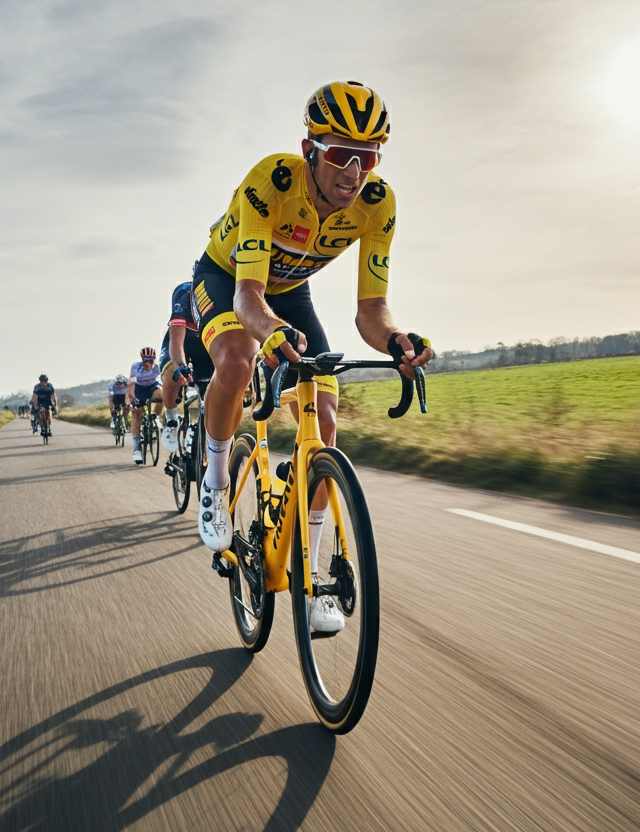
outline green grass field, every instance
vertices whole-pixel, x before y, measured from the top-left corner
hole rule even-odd
[[[11,411],[0,410],[0,427],[6,424],[14,418],[13,412]]]
[[[401,389],[398,381],[342,385],[337,443],[355,463],[485,488],[513,492],[597,508],[640,514],[640,356],[434,375],[427,378],[428,415],[421,415],[415,401],[409,414],[395,421],[388,418],[387,409],[397,403]],[[290,417],[280,417],[270,434],[273,447],[288,447],[295,428]],[[242,425],[252,430],[248,419]]]
[[[435,375],[427,377],[428,415],[420,415],[416,401],[408,415],[398,420],[389,420],[386,409],[398,403],[400,382],[353,383],[341,386],[338,434],[338,444],[356,464],[430,477],[450,482],[510,492],[640,516],[640,358],[636,356]],[[276,450],[290,451],[296,424],[286,411],[275,414],[269,426],[270,445]],[[107,404],[86,408],[64,409],[60,418],[106,427],[109,420]],[[253,421],[247,413],[239,431],[255,432]]]

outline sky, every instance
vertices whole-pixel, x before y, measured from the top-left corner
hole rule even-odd
[[[225,212],[235,187],[261,158],[276,152],[299,152],[304,104],[313,91],[332,80],[358,80],[379,91],[391,113],[391,136],[378,171],[397,194],[398,218],[392,247],[389,304],[399,327],[429,336],[436,350],[472,350],[520,340],[597,336],[640,329],[640,4],[635,0],[353,0],[306,4],[296,0],[99,0],[0,0],[0,300],[2,305],[0,395],[33,387],[42,371],[60,388],[127,373],[143,345],[159,346],[166,329],[173,287],[191,277],[191,267],[207,245],[209,226]],[[352,358],[372,356],[354,329],[357,244],[311,281],[312,296],[333,348]]]

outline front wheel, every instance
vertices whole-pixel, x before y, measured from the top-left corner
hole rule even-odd
[[[150,433],[149,424],[146,416],[143,415],[141,422],[141,428],[140,432],[141,442],[140,448],[142,456],[142,463],[146,465],[148,448],[149,448],[149,441]]]
[[[200,492],[202,483],[206,472],[207,462],[206,435],[206,431],[204,423],[204,413],[201,413],[198,422],[196,423],[192,445],[192,455],[195,455],[195,477],[198,499],[200,499]]]
[[[336,497],[327,508],[321,535],[317,565],[312,563],[312,572],[317,569],[314,579],[314,599],[305,596],[302,542],[298,519],[294,539],[291,583],[296,639],[302,672],[311,703],[320,721],[331,731],[341,734],[353,729],[363,714],[372,688],[377,657],[379,630],[379,591],[377,563],[373,533],[365,498],[354,470],[346,456],[334,448],[325,448],[314,454],[308,473],[308,507],[317,495],[320,503],[327,494],[327,485]],[[324,603],[338,608],[343,628],[333,632],[317,632],[310,623],[311,605]]]
[[[263,551],[264,529],[262,521],[257,478],[258,466],[254,461],[233,512],[234,537],[232,548],[238,559],[242,558],[244,568],[232,565],[229,583],[232,608],[237,629],[241,640],[246,649],[252,652],[259,652],[266,644],[272,626],[275,604],[275,593],[266,591],[263,564]],[[230,501],[232,501],[256,443],[251,435],[242,435],[234,444],[229,463],[230,483]]]

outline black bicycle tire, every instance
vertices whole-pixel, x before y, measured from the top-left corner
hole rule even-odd
[[[240,613],[237,601],[238,588],[240,584],[240,572],[239,567],[231,565],[232,574],[229,580],[230,599],[235,623],[242,644],[249,652],[256,653],[263,649],[269,637],[273,621],[275,606],[275,592],[264,592],[262,599],[263,610],[262,615],[257,624],[252,630],[244,626],[243,618]],[[236,482],[241,462],[249,458],[257,442],[250,434],[244,434],[236,440],[231,453],[229,463],[230,485],[229,497],[231,502],[235,495]],[[258,514],[259,507],[256,494],[256,519]],[[254,462],[254,472],[258,472],[258,464]]]
[[[141,431],[140,436],[141,440],[141,444],[142,464],[146,465],[147,452],[148,448],[148,420],[146,414],[143,413],[141,421]]]
[[[185,440],[186,434],[189,424],[186,419],[181,425],[177,432],[178,450],[172,453],[172,457],[179,457],[182,470],[182,475],[179,470],[174,470],[174,474],[172,478],[172,487],[177,510],[179,514],[183,514],[186,510],[188,506],[190,497],[191,481],[189,477],[188,462],[185,451]],[[177,485],[178,481],[181,476],[183,476],[183,482],[184,488],[183,492],[179,492]],[[182,499],[178,496],[182,493]]]
[[[159,460],[160,446],[160,433],[155,416],[151,416],[149,425],[150,433],[150,450],[153,467],[157,466]]]
[[[197,423],[196,438],[196,486],[198,501],[200,498],[200,491],[202,482],[204,478],[206,455],[206,430],[204,424],[204,416],[201,414]]]
[[[372,688],[376,668],[379,634],[379,587],[375,543],[366,501],[356,474],[348,458],[336,448],[324,448],[314,454],[308,474],[308,491],[309,505],[319,483],[328,477],[334,480],[346,503],[355,539],[360,579],[361,626],[357,660],[350,688],[340,702],[333,702],[325,694],[314,656],[308,622],[307,597],[304,592],[304,576],[300,529],[298,519],[295,524],[292,565],[291,588],[296,640],[302,673],[312,706],[321,722],[335,734],[344,734],[353,729],[364,713]]]

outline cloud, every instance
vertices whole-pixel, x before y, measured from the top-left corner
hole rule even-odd
[[[218,21],[201,17],[188,17],[159,23],[130,25],[122,32],[122,19],[115,26],[108,13],[118,4],[111,4],[88,21],[86,12],[72,19],[71,26],[58,25],[36,35],[29,51],[34,63],[29,68],[23,54],[13,67],[8,57],[0,68],[2,79],[2,103],[9,129],[0,130],[0,143],[13,154],[15,162],[34,165],[63,177],[92,182],[135,181],[169,178],[180,174],[188,163],[188,154],[179,152],[187,140],[194,102],[190,93],[192,79],[200,74],[213,50],[223,42],[225,29]],[[76,5],[67,4],[57,16],[66,20]]]

